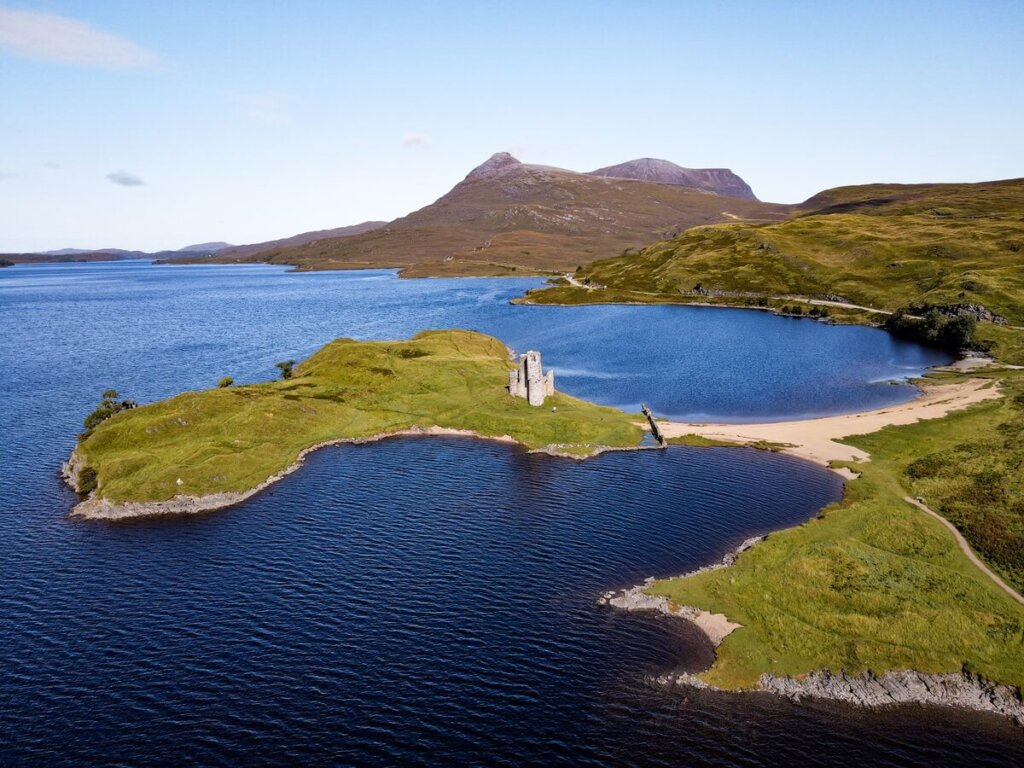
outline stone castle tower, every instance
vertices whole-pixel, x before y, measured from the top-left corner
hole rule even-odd
[[[531,406],[542,406],[546,396],[554,394],[554,372],[550,370],[544,375],[542,368],[540,352],[535,351],[530,351],[520,356],[518,368],[509,372],[509,391],[512,396],[526,398]]]

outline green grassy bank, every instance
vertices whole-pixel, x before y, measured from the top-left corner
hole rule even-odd
[[[1008,395],[938,419],[884,430],[845,441],[871,453],[871,462],[855,465],[862,478],[848,484],[843,501],[824,510],[822,516],[796,528],[776,533],[744,554],[728,568],[686,578],[657,581],[650,591],[676,602],[723,614],[743,625],[720,645],[716,662],[703,676],[709,683],[728,688],[754,688],[761,673],[794,676],[823,669],[852,672],[912,669],[924,672],[950,672],[968,668],[998,682],[1024,685],[1024,609],[964,557],[950,533],[937,521],[903,501],[906,495],[923,495],[930,506],[954,522],[981,557],[1014,586],[1024,586],[1024,493],[1020,481],[1024,464],[1024,377],[1015,372],[998,376]]]
[[[77,451],[97,496],[112,501],[163,501],[179,495],[195,496],[249,490],[295,462],[301,450],[331,440],[358,439],[411,428],[436,426],[475,432],[485,436],[508,435],[528,447],[565,446],[565,453],[586,454],[598,446],[638,446],[643,432],[633,424],[637,417],[557,393],[538,409],[506,393],[508,371],[513,366],[501,341],[478,333],[457,331],[424,331],[408,341],[357,342],[349,339],[335,340],[298,365],[289,380],[189,392],[155,403],[119,413],[104,421],[80,442]]]

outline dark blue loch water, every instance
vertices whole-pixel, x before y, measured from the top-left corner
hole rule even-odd
[[[536,279],[470,279],[398,280],[392,271],[299,274],[266,265],[234,266],[155,267],[146,262],[18,267],[0,272],[6,322],[34,328],[65,366],[76,369],[106,361],[111,383],[142,399],[161,397],[186,387],[207,387],[229,373],[240,382],[274,377],[273,362],[288,358],[302,359],[333,338],[405,338],[425,328],[463,327],[494,334],[516,350],[540,349],[546,365],[555,368],[560,390],[615,406],[638,409],[642,399],[664,416],[738,421],[804,417],[871,409],[911,399],[914,388],[890,382],[918,375],[929,366],[950,361],[946,354],[897,339],[879,330],[854,326],[833,326],[746,310],[681,307],[593,306],[576,308],[513,306],[507,300],[542,282]]]
[[[668,669],[699,669],[711,661],[711,648],[685,624],[609,612],[594,605],[601,591],[707,564],[749,535],[799,523],[842,492],[838,479],[816,466],[768,453],[725,449],[610,454],[582,464],[532,455],[501,444],[456,439],[408,438],[321,450],[298,472],[238,508],[203,516],[115,525],[74,522],[64,517],[74,500],[55,473],[100,390],[111,385],[142,401],[209,384],[225,373],[246,381],[270,376],[275,360],[301,357],[335,336],[402,337],[422,327],[462,325],[497,333],[517,347],[537,346],[563,370],[563,386],[608,402],[650,402],[666,412],[790,416],[777,344],[816,343],[833,356],[815,371],[823,392],[833,380],[854,408],[902,397],[900,388],[865,383],[931,362],[931,354],[868,331],[779,320],[760,314],[623,308],[547,309],[510,307],[506,300],[531,281],[395,281],[385,275],[290,275],[269,267],[168,269],[123,263],[0,270],[3,459],[0,488],[0,765],[847,765],[1015,765],[1024,758],[1020,733],[999,720],[949,712],[910,709],[877,714],[832,706],[796,707],[773,698],[663,691],[647,679]],[[734,354],[774,372],[727,410],[702,390],[723,374],[686,351],[698,339],[729,333],[717,324],[732,328]],[[685,397],[672,389],[689,380],[704,382]],[[580,324],[572,343],[553,333]],[[645,352],[637,356],[619,336],[635,339]],[[656,344],[653,336],[670,329],[675,341]],[[820,401],[822,412],[846,406]]]

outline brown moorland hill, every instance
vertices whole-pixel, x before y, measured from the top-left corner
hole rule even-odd
[[[724,196],[683,186],[617,178],[603,178],[552,167],[523,164],[507,153],[498,153],[468,174],[460,183],[434,203],[373,231],[342,238],[323,238],[296,246],[275,246],[235,259],[228,251],[212,261],[235,260],[291,264],[302,270],[343,269],[374,267],[402,268],[405,276],[540,274],[575,270],[578,266],[676,235],[693,226],[733,221],[750,223],[783,220],[790,207]]]

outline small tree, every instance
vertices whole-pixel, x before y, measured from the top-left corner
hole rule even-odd
[[[225,376],[220,379],[217,384],[218,388],[225,388],[229,387],[233,385],[234,381],[233,377],[229,376]]]
[[[295,362],[294,360],[288,360],[274,364],[280,370],[282,379],[291,379]]]
[[[136,408],[138,403],[127,399],[118,401],[119,393],[113,389],[103,391],[100,403],[97,408],[86,417],[83,423],[86,431],[79,436],[83,439],[87,437],[104,421],[121,411]]]

